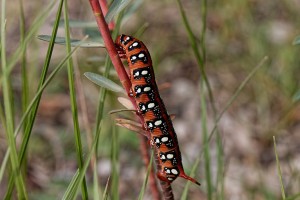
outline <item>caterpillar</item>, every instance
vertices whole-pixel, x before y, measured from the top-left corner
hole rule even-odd
[[[190,181],[200,186],[199,182],[185,174],[182,163],[181,155],[176,134],[172,122],[163,102],[159,94],[158,88],[155,80],[154,71],[152,65],[152,61],[147,47],[140,41],[132,36],[124,35],[119,35],[115,42],[120,58],[126,58],[129,66],[129,75],[132,86],[131,87],[130,95],[134,97],[137,105],[137,113],[142,115],[145,122],[145,129],[151,132],[149,137],[151,145],[157,149],[157,156],[160,168],[157,173],[157,176],[160,180],[171,183],[178,177],[181,177]]]

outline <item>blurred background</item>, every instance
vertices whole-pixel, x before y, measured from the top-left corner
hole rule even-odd
[[[211,0],[207,6],[206,57],[205,67],[215,101],[217,113],[222,111],[239,86],[264,57],[268,55],[268,59],[242,90],[233,103],[221,118],[218,128],[223,145],[224,163],[223,183],[225,199],[280,199],[281,195],[273,141],[273,136],[276,136],[278,154],[280,161],[286,196],[299,195],[300,181],[300,80],[300,47],[292,44],[296,36],[300,34],[300,3],[296,0],[279,0],[265,1],[251,0],[239,1],[235,0],[221,1]],[[202,78],[176,2],[169,0],[161,1],[145,0],[133,2],[140,6],[123,20],[120,32],[126,34],[133,35],[143,28],[140,38],[147,46],[151,54],[158,84],[170,83],[170,87],[161,91],[161,96],[165,103],[169,113],[177,115],[173,121],[182,152],[184,169],[189,173],[196,159],[200,157],[200,163],[195,176],[202,183],[202,187],[190,186],[189,199],[206,199],[206,187],[203,155],[200,93],[208,91],[202,91],[199,83]],[[28,167],[26,183],[32,199],[60,199],[77,168],[77,163],[67,75],[67,71],[65,67],[46,89],[42,97],[37,117],[30,141],[26,162]],[[136,134],[122,128],[116,128],[118,133],[119,151],[119,199],[137,199],[146,170],[143,164],[139,149],[139,141]],[[87,151],[86,130],[82,117],[82,112],[86,112],[92,130],[95,125],[96,111],[100,88],[85,78],[82,73],[90,71],[102,75],[106,51],[98,48],[81,48],[75,54],[76,72],[81,80],[81,90],[77,91],[78,95],[85,96],[87,111],[79,110],[79,115],[84,151]],[[109,91],[104,106],[104,120],[99,146],[98,170],[100,183],[104,188],[111,171],[111,140],[115,117],[107,113],[111,110],[123,108],[117,100],[118,95]],[[29,71],[30,94],[35,94],[48,44],[33,37],[28,46],[26,63]],[[7,54],[11,55],[19,44],[19,8],[15,1],[7,1]],[[200,40],[202,23],[201,14],[201,0],[181,0],[195,36]],[[70,19],[77,21],[94,21],[88,1],[69,1]],[[21,120],[21,87],[20,68],[17,64],[12,73],[12,87],[16,98],[14,99],[16,120]],[[31,26],[34,19],[49,1],[24,1],[26,28]],[[218,146],[214,135],[210,144],[212,181],[216,182],[218,163]],[[50,35],[55,15],[55,9],[35,34]],[[55,45],[51,66],[56,66],[65,54],[65,46]],[[7,147],[6,137],[0,124],[0,160],[2,160]],[[180,197],[186,181],[178,179],[172,184],[176,198]],[[207,126],[209,134],[214,126],[213,112],[207,99],[208,113]],[[72,28],[72,37],[79,39],[93,30]],[[4,195],[7,181],[3,180],[0,189],[0,196]],[[92,181],[92,172],[87,172],[88,186]],[[110,79],[119,82],[112,68]],[[60,27],[59,34],[64,37],[64,30]],[[152,199],[148,191],[144,199]]]

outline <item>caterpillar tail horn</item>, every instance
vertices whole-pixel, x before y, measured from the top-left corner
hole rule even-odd
[[[192,182],[200,186],[201,185],[198,181],[193,178],[189,176],[184,173],[182,173],[179,175],[182,179],[183,178]]]

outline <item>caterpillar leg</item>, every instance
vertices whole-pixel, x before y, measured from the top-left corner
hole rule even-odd
[[[126,59],[127,57],[125,52],[124,49],[117,45],[115,45],[116,49],[118,54],[121,59]]]

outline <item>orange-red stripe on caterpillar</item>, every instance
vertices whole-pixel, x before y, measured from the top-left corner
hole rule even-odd
[[[156,83],[150,55],[148,50],[142,42],[128,35],[119,35],[115,42],[120,58],[126,58],[129,66],[129,71],[130,80],[132,85],[131,90],[132,95],[135,99],[138,109],[138,113],[142,115],[145,122],[145,128],[149,130],[151,143],[157,150],[158,163],[162,168],[158,170],[157,175],[159,179],[170,183],[174,181],[177,177],[181,177],[199,185],[199,182],[185,174],[182,163],[180,151],[176,134],[174,130],[172,122],[163,102],[160,96]]]

